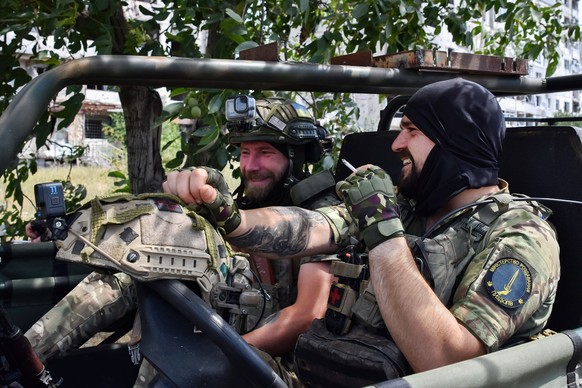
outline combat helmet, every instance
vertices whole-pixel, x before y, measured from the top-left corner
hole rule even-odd
[[[200,207],[186,204],[173,195],[157,193],[146,193],[135,195],[124,194],[95,198],[81,207],[75,212],[47,221],[57,248],[56,259],[89,265],[100,271],[124,272],[140,283],[162,279],[176,279],[187,281],[188,287],[193,290],[213,309],[240,332],[261,319],[266,301],[264,296],[253,284],[253,275],[247,255],[233,250],[213,224],[205,218],[205,212]]]
[[[268,98],[255,101],[251,96],[238,96],[233,99],[229,99],[226,106],[230,144],[239,144],[245,142],[265,141],[272,144],[284,152],[290,161],[287,179],[285,187],[289,188],[309,175],[307,168],[307,163],[317,163],[321,158],[324,151],[323,142],[327,139],[328,133],[322,126],[317,123],[306,107],[298,103],[282,98]],[[236,104],[242,103],[242,108]],[[229,115],[229,111],[235,113]]]

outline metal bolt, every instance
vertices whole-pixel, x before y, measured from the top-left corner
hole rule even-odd
[[[127,256],[127,261],[131,263],[135,263],[139,258],[139,254],[136,252],[135,251],[131,251]]]

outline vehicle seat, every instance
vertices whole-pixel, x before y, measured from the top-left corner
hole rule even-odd
[[[582,153],[581,130],[573,127],[566,126],[508,127],[500,162],[500,177],[507,180],[513,193],[522,193],[532,197],[544,197],[582,201]],[[578,299],[582,294],[582,258],[578,252],[581,246],[578,242],[582,233],[582,204],[550,201],[541,201],[555,212],[549,219],[557,229],[561,252],[560,257],[562,269],[561,278],[553,311],[548,327],[556,331],[576,328],[582,325],[582,305]],[[344,158],[356,167],[368,163],[377,165],[386,170],[396,182],[400,172],[401,163],[389,147],[399,131],[384,130],[349,134],[344,138],[339,158]],[[352,172],[339,161],[336,168],[336,180],[342,180]]]
[[[391,150],[391,144],[400,131],[388,130],[381,131],[352,133],[347,135],[343,140],[335,172],[335,176],[337,181],[344,179],[351,174],[351,170],[341,162],[342,158],[354,166],[357,167],[367,164],[373,164],[382,168],[388,172],[395,182],[400,174],[402,164],[398,157]]]
[[[582,153],[581,130],[570,126],[508,127],[503,152],[500,159],[500,177],[508,180],[510,189],[514,193],[522,193],[532,197],[544,197],[582,201]],[[580,254],[582,230],[582,204],[550,201],[541,201],[547,206],[552,209],[553,213],[549,220],[556,228],[560,246],[561,276],[552,315],[548,327],[556,331],[576,328],[582,325],[582,305],[579,298],[582,294],[582,258]]]

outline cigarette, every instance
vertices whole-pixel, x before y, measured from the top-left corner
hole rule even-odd
[[[342,158],[341,161],[341,162],[353,172],[356,172],[357,170],[353,165],[346,160]]]

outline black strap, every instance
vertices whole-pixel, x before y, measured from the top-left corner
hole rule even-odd
[[[575,330],[567,330],[562,332],[564,334],[569,337],[572,342],[574,348],[572,356],[567,366],[567,388],[573,388],[577,387],[575,370],[580,360],[582,353],[582,339]]]
[[[310,199],[313,198],[327,189],[334,188],[336,183],[333,174],[328,170],[323,170],[316,174],[304,179],[297,183],[290,189],[290,193],[292,201],[295,206],[300,206]]]

